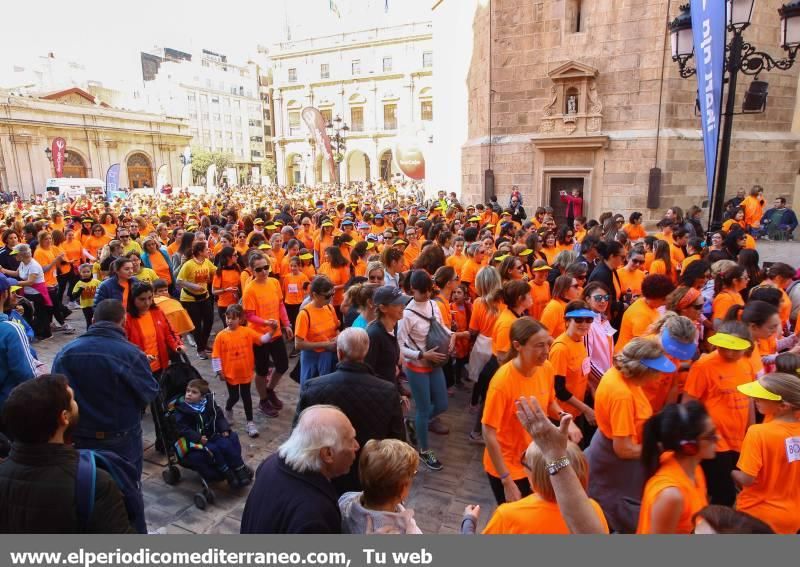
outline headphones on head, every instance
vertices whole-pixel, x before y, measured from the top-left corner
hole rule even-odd
[[[693,440],[681,440],[679,443],[679,448],[682,454],[689,456],[697,455],[699,451],[699,443],[697,439]],[[688,428],[689,424],[689,416],[688,411],[683,404],[678,404],[677,409],[682,428]]]

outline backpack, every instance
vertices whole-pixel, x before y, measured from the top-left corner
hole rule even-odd
[[[75,488],[76,511],[81,530],[85,530],[94,508],[96,495],[97,467],[104,469],[112,478],[122,494],[129,520],[139,533],[147,533],[144,514],[144,505],[137,472],[132,464],[112,451],[100,451],[83,449],[78,451],[79,457]]]
[[[425,350],[421,349],[409,335],[409,338],[416,349],[425,352],[433,349],[442,354],[449,355],[450,339],[450,334],[435,316],[433,303],[431,301],[431,316],[429,317],[423,315],[412,309],[408,310],[429,323],[429,328],[426,339]],[[445,366],[449,359],[444,359],[446,360],[438,364],[429,361],[434,368]]]

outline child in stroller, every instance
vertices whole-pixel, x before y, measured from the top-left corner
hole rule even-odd
[[[174,406],[174,416],[178,437],[175,445],[178,456],[188,467],[197,471],[203,479],[209,482],[225,479],[232,488],[237,488],[248,484],[252,481],[253,473],[244,463],[241,454],[241,447],[237,434],[232,430],[221,409],[215,402],[207,381],[200,379],[194,379],[187,383],[185,394],[176,400]]]

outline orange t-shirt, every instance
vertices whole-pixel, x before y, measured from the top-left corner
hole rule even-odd
[[[122,287],[123,291],[122,305],[127,309],[128,304],[128,300],[130,289],[130,283],[125,283],[118,279],[118,284]]]
[[[654,253],[652,252],[646,252],[645,255],[645,259],[644,270],[649,273],[653,260],[654,262]]]
[[[545,412],[555,399],[553,367],[547,360],[543,365],[536,368],[531,376],[525,376],[515,367],[513,360],[500,367],[491,380],[487,395],[482,419],[482,423],[495,429],[504,462],[513,480],[526,478],[526,472],[520,461],[521,456],[526,450],[532,439],[517,419],[515,401],[522,397],[535,397]],[[483,464],[487,473],[495,477],[500,477],[492,462],[487,448],[484,452]]]
[[[661,315],[659,311],[650,307],[646,302],[645,298],[641,297],[635,301],[626,310],[623,315],[617,342],[615,348],[615,353],[621,352],[625,345],[633,339],[645,335],[648,327],[659,319]]]
[[[744,220],[746,224],[753,227],[759,224],[763,215],[763,206],[760,200],[757,196],[748,195],[742,202],[740,206],[743,208],[745,217]]]
[[[633,296],[642,296],[642,283],[646,275],[643,271],[638,269],[630,270],[623,266],[617,269],[616,273],[619,279],[619,284],[617,278],[612,278],[618,299],[623,296],[629,288]]]
[[[460,304],[451,303],[450,307],[452,316],[456,324],[457,330],[459,332],[468,330],[469,326],[467,305],[463,303],[459,305]],[[455,358],[465,358],[469,356],[470,348],[470,338],[460,338],[456,340],[455,351]]]
[[[550,248],[543,246],[540,251],[545,255],[548,265],[553,266],[556,257],[562,250],[555,246]]]
[[[71,264],[77,268],[81,264],[83,247],[78,239],[74,239],[71,241],[64,240],[59,247],[65,252],[65,257]]]
[[[636,534],[653,534],[652,521],[653,507],[660,493],[667,488],[677,488],[681,492],[683,499],[683,507],[674,534],[691,534],[694,529],[693,516],[708,504],[706,482],[702,468],[698,465],[694,472],[694,482],[689,478],[684,470],[675,458],[674,453],[666,451],[661,458],[661,465],[654,475],[647,480],[643,493],[638,526]]]
[[[36,248],[33,258],[45,269],[47,265],[53,263],[58,253],[56,247],[52,246],[47,250],[40,246]],[[44,272],[44,284],[49,287],[57,286],[57,281],[56,277],[58,269],[58,266],[54,264],[52,267]]]
[[[566,388],[577,400],[584,401],[586,391],[588,383],[588,376],[589,364],[588,353],[582,339],[576,340],[564,333],[555,339],[549,351],[549,359],[554,369],[555,375],[566,377]],[[563,410],[577,417],[583,412],[571,404],[559,400],[559,404]]]
[[[280,307],[283,300],[283,295],[280,284],[275,278],[268,278],[263,283],[253,280],[248,284],[244,292],[242,300],[242,305],[245,311],[254,312],[255,315],[265,320],[272,319],[280,322]],[[249,323],[255,330],[261,334],[268,332],[269,328],[265,325],[258,325],[254,323]],[[274,340],[281,336],[280,323],[274,333]]]
[[[601,433],[611,440],[615,437],[632,437],[634,443],[640,444],[643,425],[652,415],[652,409],[646,396],[641,387],[624,378],[618,369],[612,367],[602,377],[595,393],[595,413],[597,426]]]
[[[564,333],[566,329],[566,325],[564,317],[565,313],[566,303],[559,298],[553,298],[545,307],[541,315],[540,321],[548,330],[551,337],[555,338]]]
[[[496,358],[501,353],[508,353],[511,348],[510,330],[512,325],[518,318],[516,314],[509,308],[503,306],[498,316],[494,327],[494,331],[492,337],[492,353]]]
[[[217,307],[227,307],[238,302],[239,297],[238,290],[240,282],[240,272],[236,269],[225,269],[216,271],[213,280],[213,289],[220,289],[232,287],[237,288],[237,291],[226,291],[217,296]]]
[[[634,225],[629,223],[624,224],[622,229],[628,237],[629,241],[635,241],[643,239],[648,235],[646,231],[641,224]]]
[[[247,384],[251,382],[255,367],[254,355],[252,346],[261,344],[261,334],[250,327],[240,325],[236,330],[224,329],[216,336],[212,351],[212,358],[219,358],[222,366],[222,373],[227,383],[231,385]]]
[[[684,259],[681,265],[681,272],[685,272],[686,268],[693,263],[693,262],[701,259],[701,256],[698,254],[692,254]]]
[[[161,252],[157,250],[155,253],[148,255],[153,270],[155,271],[159,278],[165,280],[168,284],[172,283],[172,276],[169,265],[168,265]]]
[[[161,369],[161,365],[159,359],[158,339],[154,322],[149,310],[145,314],[137,319],[142,335],[145,344],[140,346],[145,354],[154,358],[149,361],[151,371],[156,371]]]
[[[739,305],[743,306],[745,303],[740,293],[732,291],[724,290],[717,294],[712,303],[712,320],[717,319],[724,320],[730,308],[735,305]]]
[[[468,258],[463,254],[453,254],[446,259],[446,265],[450,267],[454,268],[455,272],[460,275],[464,264]]]
[[[499,304],[496,312],[490,312],[483,298],[478,298],[474,302],[469,325],[470,331],[477,331],[483,336],[491,338],[493,335],[496,322],[503,305]]]
[[[301,304],[306,294],[303,287],[304,284],[309,282],[308,278],[304,273],[300,272],[296,276],[290,272],[283,276],[281,282],[284,294],[286,305],[297,305]]]
[[[550,286],[546,280],[541,285],[537,284],[533,281],[529,282],[531,290],[530,294],[532,299],[533,303],[529,311],[531,316],[539,321],[546,306],[551,300]]]
[[[92,235],[92,236],[87,237],[83,243],[84,248],[85,248],[90,256],[97,258],[99,249],[106,245],[112,239],[105,235],[100,237],[96,237]]]
[[[565,535],[571,533],[560,511],[558,503],[547,501],[537,494],[532,494],[517,501],[501,504],[492,516],[482,534],[544,534]],[[604,533],[609,533],[609,529],[603,512],[599,504],[591,498],[590,503],[605,529]]]
[[[331,341],[337,336],[340,323],[333,307],[329,305],[324,306],[320,308],[313,305],[312,302],[303,307],[297,317],[295,327],[295,335],[301,339],[308,342],[324,342]],[[317,352],[324,352],[326,349],[313,349]]]
[[[659,259],[654,259],[649,266],[648,271],[650,275],[655,274],[665,275],[670,278],[673,283],[677,283],[677,273],[675,267],[676,265],[674,261],[670,263],[672,263],[672,267],[670,271],[667,270],[666,265],[664,261]]]
[[[348,266],[344,266],[339,268],[335,268],[325,261],[320,267],[318,273],[326,276],[332,281],[335,286],[343,286],[350,278],[350,271]],[[340,288],[336,290],[331,303],[334,306],[338,306],[342,304],[344,300],[344,288]]]
[[[353,270],[354,276],[359,277],[366,277],[366,273],[367,265],[363,259],[358,259],[353,265]]]
[[[737,386],[754,380],[748,359],[744,358],[736,362],[727,362],[720,356],[718,350],[702,356],[691,365],[685,386],[685,393],[699,400],[704,404],[718,431],[717,452],[740,451],[749,421],[751,402],[749,398],[737,390]]]
[[[773,420],[768,423],[752,425],[745,436],[737,466],[743,472],[755,478],[755,483],[748,487],[744,487],[737,497],[736,509],[751,514],[770,525],[778,534],[796,534],[800,528],[800,423]]]
[[[317,274],[317,272],[313,264],[311,263],[301,266],[301,270],[308,278],[311,282]]]
[[[460,275],[461,281],[467,283],[469,286],[469,291],[472,298],[477,297],[477,291],[475,285],[477,274],[482,267],[481,265],[476,262],[471,258],[469,258],[463,263]]]

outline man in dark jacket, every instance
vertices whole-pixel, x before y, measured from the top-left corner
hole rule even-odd
[[[310,380],[301,394],[297,408],[298,415],[308,407],[320,404],[328,404],[339,408],[348,418],[356,430],[358,443],[361,447],[370,439],[394,438],[406,441],[401,402],[397,388],[390,383],[377,377],[364,361],[369,349],[369,337],[363,329],[351,327],[340,333],[337,339],[337,351],[339,362],[334,372]],[[361,490],[358,473],[358,458],[348,473],[333,480],[333,484],[339,494]]]
[[[345,415],[333,406],[313,406],[302,412],[288,440],[280,446],[278,452],[267,458],[259,467],[242,515],[241,533],[286,534],[313,533],[341,533],[341,516],[338,504],[338,496],[330,480],[349,472],[359,447],[355,431]]]
[[[795,212],[786,206],[786,199],[783,197],[777,197],[774,202],[774,206],[765,212],[760,222],[770,239],[775,239],[780,240],[793,238],[793,231],[798,227],[798,222]]]
[[[70,433],[77,422],[79,411],[73,393],[64,376],[50,374],[25,382],[14,389],[3,407],[3,418],[9,433],[14,439],[10,457],[0,464],[0,527],[1,533],[137,533],[130,524],[122,494],[111,476],[103,469],[96,470],[94,506],[84,525],[79,519],[76,507],[76,482],[78,463],[78,452],[70,446]]]
[[[609,290],[610,297],[609,308],[609,318],[613,327],[618,329],[625,307],[620,300],[615,283],[619,281],[619,277],[616,273],[616,269],[620,267],[624,264],[626,256],[623,246],[619,242],[613,241],[611,242],[602,242],[598,243],[597,248],[601,260],[591,273],[587,282],[599,281],[605,285]]]
[[[151,372],[147,357],[139,348],[128,341],[124,329],[126,311],[119,300],[110,299],[99,302],[94,313],[94,322],[85,334],[63,347],[53,361],[52,372],[66,375],[82,410],[82,418],[74,433],[75,447],[113,451],[135,466],[140,479],[143,465],[143,454],[141,425],[142,411],[158,394],[158,385]]]

